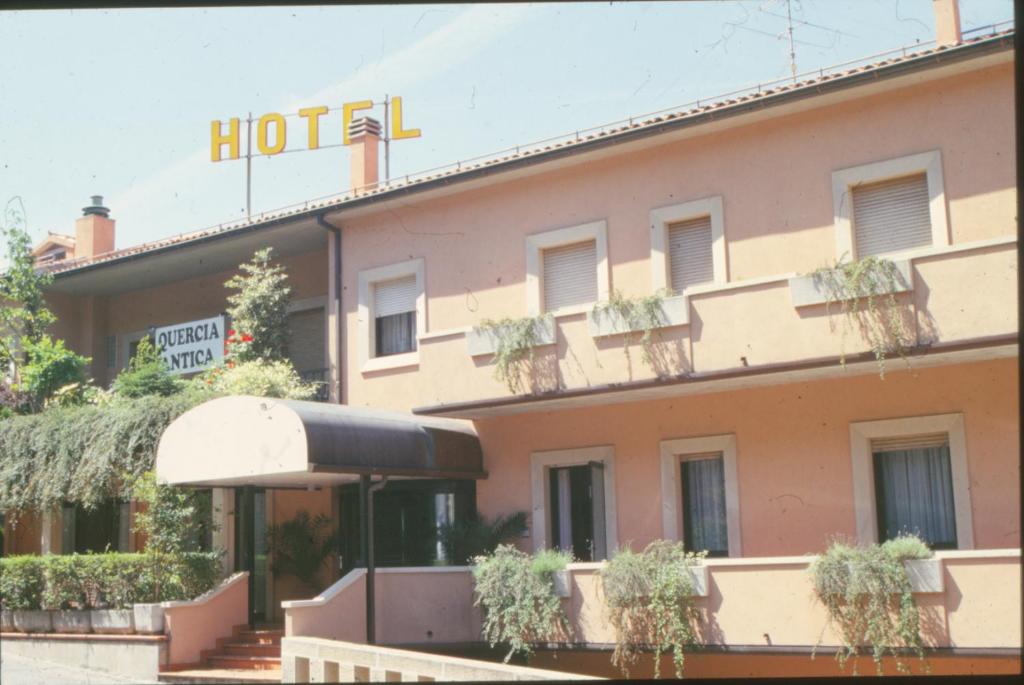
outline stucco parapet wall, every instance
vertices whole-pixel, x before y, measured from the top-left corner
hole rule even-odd
[[[587,313],[588,330],[591,336],[595,338],[618,335],[646,330],[641,326],[630,326],[621,314],[613,310],[598,311],[592,310]],[[687,296],[678,295],[664,298],[660,304],[660,312],[659,323],[651,328],[657,329],[689,325],[689,306]]]
[[[314,660],[332,662],[341,665],[339,677],[344,681],[352,668],[367,669],[371,680],[414,680],[425,677],[440,681],[565,680],[596,680],[603,679],[590,676],[517,666],[376,646],[308,637],[284,637],[282,641],[282,682],[309,682],[310,662]],[[296,668],[296,658],[308,660],[304,668]]]
[[[222,581],[215,587],[203,594],[193,600],[171,601],[162,602],[160,605],[165,609],[173,609],[197,607],[203,606],[220,596],[239,583],[244,581],[249,575],[247,571],[241,571],[233,574]]]
[[[281,606],[284,610],[322,607],[328,604],[342,592],[367,574],[366,569],[362,568],[358,568],[353,570],[327,588],[316,597],[306,600],[298,600],[282,601]],[[376,570],[379,573],[381,569]]]
[[[479,356],[495,354],[500,337],[504,328],[500,327],[496,329],[488,329],[472,328],[466,331],[467,348],[470,356]],[[533,347],[539,347],[556,344],[554,316],[550,314],[543,317],[538,321],[537,336],[537,344]]]

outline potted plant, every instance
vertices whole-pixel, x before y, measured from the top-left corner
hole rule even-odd
[[[311,592],[315,594],[320,588],[318,574],[331,554],[337,549],[337,534],[330,526],[330,518],[322,514],[312,517],[304,510],[300,510],[293,519],[268,527],[267,533],[268,546],[272,561],[272,571],[276,574],[293,575]]]
[[[527,516],[525,512],[519,511],[505,515],[500,515],[490,521],[475,510],[472,515],[441,526],[439,533],[448,563],[456,565],[469,565],[476,556],[491,554],[499,544],[512,542],[527,532]]]

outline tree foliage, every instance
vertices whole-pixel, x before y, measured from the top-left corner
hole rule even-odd
[[[287,359],[288,328],[287,319],[287,309],[291,291],[284,268],[278,264],[271,264],[270,257],[272,248],[257,250],[250,262],[240,265],[241,274],[235,275],[225,283],[225,287],[236,291],[228,296],[228,311],[233,327],[239,337],[239,342],[230,348],[232,357],[239,363],[259,359],[267,361],[283,361]]]
[[[135,398],[153,395],[166,396],[176,394],[184,388],[185,382],[170,373],[166,362],[152,342],[148,335],[140,341],[135,355],[124,370],[119,373],[112,385],[113,392],[120,397]]]
[[[132,487],[132,495],[135,500],[145,505],[135,515],[135,531],[146,535],[146,550],[159,554],[178,555],[188,552],[198,551],[198,542],[208,526],[212,525],[212,512],[210,499],[200,490],[170,486],[158,482],[154,472],[148,471],[135,481]]]
[[[87,380],[87,369],[91,360],[66,348],[62,340],[43,335],[38,341],[25,338],[23,344],[27,361],[21,368],[21,381],[18,387],[29,395],[33,409],[37,410],[44,406],[48,400],[57,396],[58,392],[71,386],[78,389],[83,388]],[[75,404],[80,393],[73,391],[70,401],[58,401],[58,404]],[[65,400],[69,393],[65,392],[58,400]]]
[[[502,543],[511,543],[527,531],[527,516],[525,512],[520,511],[505,515],[500,515],[490,522],[477,511],[467,517],[441,526],[439,533],[448,563],[458,565],[470,564],[474,557],[490,554]]]

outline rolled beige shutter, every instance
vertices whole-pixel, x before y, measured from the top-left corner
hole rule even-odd
[[[374,318],[415,311],[417,293],[416,279],[415,275],[387,281],[383,281],[374,284]]]
[[[853,203],[853,218],[857,258],[897,252],[912,248],[931,245],[932,235],[929,206],[929,196],[926,173],[858,186],[852,189]]]
[[[543,275],[544,311],[551,311],[570,306],[594,303],[597,299],[597,276],[596,241],[591,240],[543,250]]]
[[[948,445],[948,435],[944,433],[931,434],[885,438],[871,440],[871,446],[872,452],[903,451],[915,449],[923,449]]]
[[[677,293],[693,285],[714,281],[712,246],[711,218],[707,216],[668,225],[668,238],[671,287]]]

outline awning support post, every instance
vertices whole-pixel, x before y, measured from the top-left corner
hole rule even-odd
[[[371,484],[371,477],[367,475],[360,475],[360,505],[362,510],[361,515],[362,520],[360,545],[364,563],[367,570],[366,581],[366,634],[367,644],[376,644],[375,627],[375,563],[373,539],[373,494],[384,487],[388,481],[386,476],[376,483]]]

